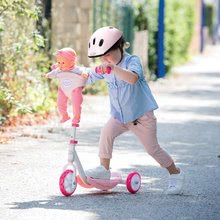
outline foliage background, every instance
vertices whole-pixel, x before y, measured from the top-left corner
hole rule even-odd
[[[42,76],[49,71],[52,63],[51,50],[51,0],[1,0],[0,3],[0,126],[20,123],[22,116],[30,115],[45,118],[55,110],[56,90],[57,84],[49,81]],[[156,79],[155,74],[157,67],[157,52],[158,12],[159,0],[93,0],[93,30],[106,25],[113,25],[123,30],[126,39],[131,43],[131,47],[128,52],[132,52],[132,44],[135,31],[148,30],[148,67],[145,71],[148,79]],[[165,60],[166,74],[170,73],[173,66],[183,63],[190,57],[188,51],[194,29],[196,12],[196,0],[186,0],[182,1],[176,0],[165,0]],[[88,86],[84,91],[85,94],[108,94],[105,82],[99,82],[93,86]],[[213,30],[213,19],[214,10],[212,6],[209,6],[205,9],[209,19],[205,19],[211,36]],[[29,124],[33,118],[32,116],[28,121]]]
[[[0,125],[15,124],[22,120],[23,115],[34,113],[35,116],[46,116],[54,105],[54,99],[51,98],[53,94],[47,81],[41,76],[48,71],[51,63],[47,51],[44,51],[45,41],[36,28],[36,23],[41,12],[40,8],[35,3],[33,0],[1,0],[0,7],[0,89]]]
[[[94,10],[93,30],[106,25],[113,25],[124,31],[125,39],[132,44],[135,31],[148,30],[148,39],[149,43],[148,48],[148,61],[149,65],[145,71],[149,79],[155,79],[155,74],[157,67],[157,43],[158,21],[158,10],[159,0],[118,1],[114,0],[109,1],[105,0],[102,1],[96,0],[93,5]],[[188,51],[194,29],[195,21],[195,15],[196,1],[187,0],[183,1],[175,0],[165,0],[165,63],[166,73],[169,73],[173,66],[185,62],[189,57]],[[128,52],[132,52],[132,46]],[[97,14],[101,14],[101,16],[97,16]]]

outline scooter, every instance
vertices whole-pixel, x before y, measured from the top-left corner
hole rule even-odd
[[[59,181],[59,185],[61,193],[65,196],[71,196],[75,191],[78,184],[85,188],[94,188],[99,189],[105,191],[109,190],[115,187],[119,184],[125,184],[129,192],[133,194],[138,192],[141,186],[141,175],[137,172],[132,172],[127,175],[126,181],[122,179],[121,173],[117,172],[111,172],[111,177],[109,180],[103,179],[94,179],[86,175],[78,156],[76,150],[76,145],[79,143],[76,139],[76,131],[80,124],[72,124],[71,138],[69,142],[68,159],[68,163],[64,166],[64,170],[60,177]]]

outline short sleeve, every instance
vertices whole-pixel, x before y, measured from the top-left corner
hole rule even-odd
[[[134,56],[130,56],[127,61],[127,67],[125,67],[129,70],[138,74],[140,78],[143,78],[144,77],[143,70],[140,59],[138,58],[140,57]]]

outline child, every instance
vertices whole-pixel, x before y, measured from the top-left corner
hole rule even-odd
[[[109,120],[101,131],[99,147],[100,166],[86,171],[86,175],[93,178],[110,179],[110,162],[112,155],[114,139],[121,134],[129,130],[135,134],[143,145],[147,152],[163,167],[167,169],[170,175],[167,193],[170,194],[180,194],[182,189],[183,173],[176,167],[174,162],[170,155],[158,144],[156,131],[157,127],[154,112],[158,107],[156,102],[145,79],[143,70],[141,64],[140,59],[136,56],[124,52],[124,46],[128,46],[123,37],[123,33],[119,30],[113,27],[103,27],[94,32],[89,41],[88,56],[89,58],[100,57],[101,63],[102,63],[99,67],[101,74],[91,70],[88,75],[87,84],[92,83],[98,80],[104,79],[107,81],[109,94],[110,98],[111,116]],[[105,73],[108,67],[112,69],[110,74]]]
[[[81,109],[81,105],[83,100],[82,93],[83,88],[85,85],[86,80],[83,76],[85,69],[76,65],[76,52],[71,48],[64,48],[54,53],[57,63],[53,66],[53,70],[44,77],[49,78],[57,78],[59,82],[58,91],[57,104],[58,110],[62,118],[61,118],[60,122],[63,123],[70,119],[67,110],[67,102],[69,98],[72,103],[74,116],[72,122],[74,124],[78,124],[80,121]]]

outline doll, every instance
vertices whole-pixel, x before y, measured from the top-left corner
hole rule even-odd
[[[77,56],[75,51],[71,48],[64,48],[54,53],[57,63],[52,66],[52,71],[45,75],[46,78],[57,78],[59,83],[58,88],[57,107],[61,118],[60,122],[63,123],[70,119],[70,117],[67,111],[67,103],[69,99],[72,103],[73,111],[73,116],[72,123],[77,125],[80,121],[81,111],[81,105],[83,100],[82,91],[85,85],[86,81],[84,74],[86,74],[86,69],[82,67],[76,65],[76,60]]]

